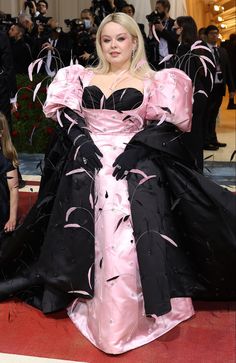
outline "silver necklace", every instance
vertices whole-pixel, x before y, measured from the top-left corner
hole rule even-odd
[[[129,77],[129,75],[127,75],[127,76],[123,78],[122,76],[130,70],[123,70],[125,71],[121,71],[116,77],[109,88],[110,91],[114,91],[117,85],[117,83],[118,85],[120,81],[125,79]]]

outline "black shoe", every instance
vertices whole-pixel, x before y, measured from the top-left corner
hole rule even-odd
[[[21,189],[25,187],[26,186],[26,182],[22,179],[19,179],[18,188]]]
[[[218,150],[219,148],[220,147],[215,144],[206,144],[208,145],[204,145],[203,149],[206,150],[213,150],[211,151],[215,150]]]
[[[229,110],[231,110],[236,109],[236,104],[232,103],[234,102],[229,102],[227,108]]]
[[[214,145],[220,147],[225,147],[228,145],[225,143],[217,142],[212,145]]]

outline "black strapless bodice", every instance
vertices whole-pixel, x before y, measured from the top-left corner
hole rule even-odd
[[[84,90],[82,100],[82,104],[84,108],[93,109],[107,109],[111,110],[122,111],[129,110],[137,108],[142,104],[143,100],[143,93],[135,88],[125,88],[114,91],[110,96],[106,98],[104,94],[100,88],[94,85],[84,87]]]

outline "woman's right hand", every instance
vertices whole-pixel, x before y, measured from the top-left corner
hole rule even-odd
[[[60,117],[60,120],[62,124],[61,126],[67,131],[67,135],[72,142],[76,150],[75,154],[74,159],[81,158],[82,160],[82,166],[87,170],[101,169],[103,166],[99,158],[104,156],[103,155],[98,148],[94,143],[86,128],[85,120],[79,115],[74,111],[67,107],[62,110]]]
[[[98,170],[102,168],[103,166],[98,156],[103,157],[103,155],[98,148],[93,142],[94,141],[87,140],[79,146],[79,150],[78,155],[82,157],[82,161],[84,165],[84,168],[87,169],[87,168],[91,170],[98,169]]]
[[[16,225],[16,219],[10,218],[6,223],[4,227],[4,230],[6,233],[11,232],[15,229]]]

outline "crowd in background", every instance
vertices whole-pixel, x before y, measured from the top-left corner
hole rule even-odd
[[[191,149],[197,161],[199,169],[203,169],[203,149],[210,150],[216,150],[227,145],[218,141],[216,134],[216,120],[227,85],[229,92],[229,100],[228,109],[235,109],[234,98],[236,79],[236,34],[231,34],[230,39],[219,45],[219,30],[214,24],[198,30],[194,19],[188,16],[183,16],[173,20],[169,15],[171,3],[167,0],[158,0],[152,13],[146,16],[149,26],[148,33],[145,33],[145,24],[138,24],[144,39],[147,58],[149,63],[153,69],[159,70],[165,67],[178,67],[187,73],[193,81],[195,89],[192,133],[191,138],[187,134],[185,142]],[[44,57],[44,62],[41,67],[40,72],[53,76],[59,68],[63,67],[76,62],[85,66],[96,65],[97,60],[95,43],[97,29],[103,18],[110,13],[120,11],[134,18],[135,10],[134,5],[122,0],[91,1],[91,7],[82,10],[77,19],[64,19],[68,29],[66,33],[56,19],[48,16],[48,1],[32,1],[25,1],[24,6],[18,17],[13,18],[8,14],[0,13],[0,110],[7,118],[11,131],[11,114],[16,108],[14,96],[17,89],[14,74],[27,74],[29,64],[39,57]],[[198,52],[196,47],[195,54],[206,56],[208,60],[203,68],[200,57],[190,57],[191,47],[197,40],[201,40],[202,47]],[[206,77],[205,66],[210,70],[211,76]],[[168,59],[171,54],[176,55]]]
[[[0,13],[0,29],[8,34],[11,45],[16,73],[27,73],[28,65],[39,56],[40,52],[45,48],[45,54],[51,51],[60,58],[61,62],[59,66],[66,66],[70,64],[71,59],[76,60],[84,66],[96,64],[96,52],[95,48],[96,30],[103,18],[108,14],[115,11],[120,11],[134,17],[135,13],[135,7],[127,2],[122,0],[115,0],[91,1],[90,8],[82,10],[78,18],[64,20],[68,30],[66,33],[56,19],[48,16],[48,1],[25,1],[25,5],[18,17],[13,18],[8,14]],[[174,25],[174,20],[169,16],[170,8],[170,4],[168,0],[162,0],[157,2],[154,11],[150,14],[146,14],[147,20],[149,24],[149,31],[146,35],[144,24],[139,24],[139,26],[144,38],[148,60],[152,67],[157,70],[167,66],[166,64],[159,64],[162,59],[169,54],[175,54],[177,48],[178,30]],[[232,34],[228,40],[222,44],[232,56],[230,57],[232,70],[235,79],[235,58],[236,34]],[[189,28],[190,34],[187,41],[192,43],[197,40],[197,36],[191,26]],[[207,35],[204,28],[200,28],[198,37],[207,43]],[[152,27],[154,23],[159,42],[154,35]],[[50,66],[54,68],[55,64]]]

